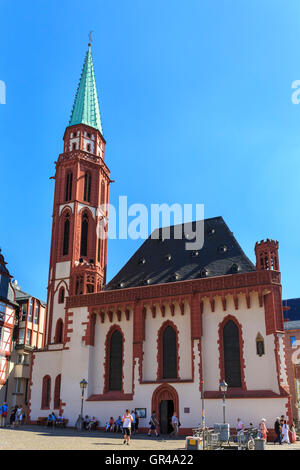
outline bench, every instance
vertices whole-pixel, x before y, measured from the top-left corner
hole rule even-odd
[[[69,420],[64,418],[63,419],[62,421],[56,421],[55,424],[56,427],[60,427],[65,428],[67,425]]]
[[[44,425],[46,426],[48,421],[48,417],[38,417],[37,422],[38,425]]]

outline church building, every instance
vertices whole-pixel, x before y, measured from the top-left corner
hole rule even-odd
[[[147,428],[152,410],[156,412],[162,434],[169,432],[169,419],[175,410],[181,423],[180,433],[187,433],[201,422],[203,402],[205,410],[206,424],[210,426],[223,421],[221,382],[225,380],[228,385],[226,396],[226,421],[234,426],[238,417],[246,424],[266,418],[269,425],[280,415],[292,416],[286,364],[278,242],[268,239],[255,244],[256,266],[249,260],[221,216],[204,220],[204,244],[201,250],[185,250],[187,232],[180,240],[174,236],[179,226],[170,227],[170,238],[165,238],[161,228],[154,239],[151,235],[110,282],[106,283],[107,241],[99,238],[96,229],[98,222],[109,215],[98,207],[109,202],[110,171],[105,161],[105,146],[97,95],[91,48],[89,44],[69,124],[65,130],[63,149],[56,162],[55,187],[47,307],[47,328],[45,346],[34,352],[30,377],[29,411],[31,423],[52,411],[59,412],[74,426],[81,409],[80,381],[84,378],[88,383],[84,397],[84,414],[95,416],[102,427],[112,415],[115,419],[127,409],[143,409],[140,428]]]

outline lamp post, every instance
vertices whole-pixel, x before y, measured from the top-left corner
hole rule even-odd
[[[83,423],[83,407],[84,395],[84,391],[86,388],[88,384],[88,383],[84,378],[80,383],[80,387],[82,391],[81,398],[81,410],[80,419],[81,417],[80,424],[80,429],[82,429]]]
[[[204,431],[205,427],[205,416],[204,399],[204,381],[202,378],[201,383],[201,390],[202,406],[202,428]]]
[[[226,405],[225,400],[225,395],[228,387],[227,383],[223,380],[220,384],[220,388],[223,393],[223,421],[224,425],[226,423],[225,416],[225,409]]]

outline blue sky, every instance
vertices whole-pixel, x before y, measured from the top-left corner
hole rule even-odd
[[[250,259],[254,261],[254,242],[268,237],[279,240],[279,251],[284,297],[300,297],[298,266],[299,258],[299,235],[300,105],[291,104],[292,82],[300,78],[300,4],[298,0],[146,0],[32,1],[0,0],[1,29],[0,80],[4,80],[7,88],[7,104],[0,107],[1,159],[1,193],[0,244],[12,274],[26,291],[45,300],[48,273],[54,181],[48,178],[54,174],[54,163],[62,149],[62,137],[68,122],[87,47],[88,31],[94,30],[93,54],[106,148],[106,162],[115,181],[111,188],[111,202],[116,205],[119,195],[128,195],[128,203],[205,203],[205,218],[222,215]],[[108,280],[116,273],[143,241],[115,240],[108,242]]]

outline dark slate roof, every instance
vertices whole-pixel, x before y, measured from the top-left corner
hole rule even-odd
[[[210,277],[254,271],[255,267],[245,254],[221,216],[204,220],[204,246],[197,251],[186,250],[185,243],[192,239],[189,235],[180,239],[174,239],[174,230],[182,229],[183,225],[170,226],[171,237],[167,239],[162,232],[165,228],[154,231],[113,279],[103,289],[109,290],[155,284],[194,279],[204,277]],[[189,225],[189,230],[183,229],[189,234],[195,227],[194,223]],[[153,239],[153,234],[159,234],[159,239]]]
[[[291,299],[283,300],[283,307],[290,307],[290,309],[288,310],[284,310],[284,317],[285,321],[289,320],[292,321],[296,321],[300,320],[300,298],[294,298],[296,299]]]
[[[18,287],[20,286],[16,287],[14,284],[13,287],[15,294],[15,298],[16,302],[21,302],[19,301],[30,299],[28,298],[35,297],[23,291]],[[43,306],[45,307],[46,305],[47,304],[43,301],[39,299],[38,299],[42,305]]]

